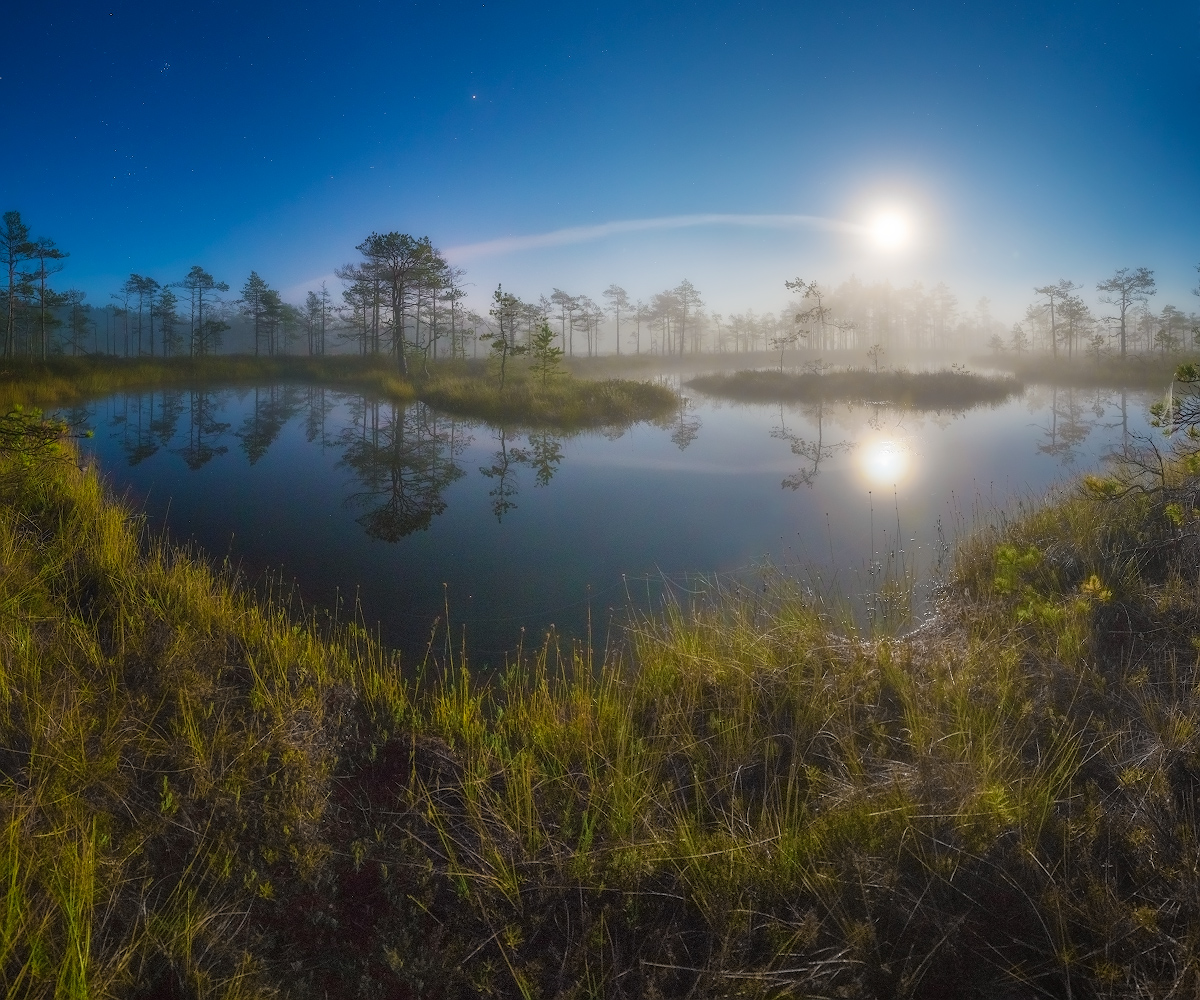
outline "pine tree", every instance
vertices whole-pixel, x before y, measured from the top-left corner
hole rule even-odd
[[[10,211],[3,214],[3,224],[0,228],[0,256],[7,273],[6,300],[6,316],[3,349],[3,357],[12,357],[16,349],[16,308],[20,286],[23,282],[19,266],[32,256],[34,247],[30,239],[28,227],[23,223],[19,211]]]
[[[260,334],[264,315],[263,296],[268,290],[267,283],[252,270],[242,290],[241,308],[244,315],[251,319],[254,335],[254,352],[256,356],[260,353]]]

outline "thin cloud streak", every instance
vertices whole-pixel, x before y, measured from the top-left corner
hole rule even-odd
[[[761,228],[784,229],[799,228],[860,235],[868,231],[862,224],[815,216],[784,214],[698,214],[654,218],[615,221],[597,225],[565,228],[544,233],[502,238],[449,248],[445,252],[447,257],[459,260],[498,255],[532,249],[588,242],[614,235],[659,230],[668,230],[711,225],[724,225]]]

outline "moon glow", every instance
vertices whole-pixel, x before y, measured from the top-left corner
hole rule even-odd
[[[908,217],[902,212],[895,210],[880,211],[869,224],[869,231],[872,242],[879,248],[886,251],[895,251],[902,250],[910,244],[913,236],[912,225]]]

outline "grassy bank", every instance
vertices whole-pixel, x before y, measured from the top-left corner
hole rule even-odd
[[[1185,995],[1200,986],[1198,808],[1200,793],[1200,603],[1196,481],[1177,465],[1166,480],[1097,478],[964,543],[937,622],[906,638],[842,636],[784,579],[751,594],[712,594],[634,627],[620,651],[541,649],[486,686],[472,681],[450,648],[424,666],[399,663],[355,628],[304,620],[250,596],[198,559],[156,543],[66,454],[9,433],[0,462],[0,817],[0,876],[6,888],[0,973],[7,996],[184,997],[860,996],[864,997]]]
[[[964,409],[981,405],[995,405],[1023,392],[1023,384],[1015,378],[980,375],[956,369],[925,371],[851,369],[838,371],[793,373],[767,370],[745,370],[732,373],[699,376],[687,382],[688,386],[710,395],[743,402],[848,402],[879,403],[900,408],[921,410]]]
[[[570,430],[659,419],[677,405],[676,395],[662,385],[614,379],[604,381],[582,380],[563,373],[544,381],[529,375],[521,363],[514,364],[503,389],[485,363],[445,362],[415,367],[409,379],[397,374],[395,360],[339,355],[317,357],[287,356],[212,355],[200,358],[155,358],[61,357],[42,362],[21,359],[0,365],[0,411],[16,404],[45,408],[75,404],[115,393],[171,387],[194,388],[286,382],[315,384],[397,401],[421,400],[452,414],[521,427],[555,426]]]
[[[335,355],[314,358],[298,356],[211,355],[202,357],[140,358],[117,358],[105,356],[55,357],[46,361],[15,359],[0,363],[0,408],[18,404],[45,408],[73,404],[120,392],[169,387],[210,387],[284,381],[329,385],[400,399],[415,399],[412,382],[398,376],[394,364],[381,363],[378,359]]]

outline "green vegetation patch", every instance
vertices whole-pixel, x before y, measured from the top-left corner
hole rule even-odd
[[[626,644],[593,663],[592,650],[544,648],[486,683],[450,654],[407,672],[357,628],[299,619],[185,553],[154,541],[32,416],[12,415],[0,463],[0,873],[5,886],[0,977],[6,996],[176,997],[359,996],[721,996],[1178,995],[1194,985],[1200,870],[1195,863],[1200,782],[1200,505],[1194,472],[1183,464],[1098,478],[963,544],[937,623],[906,639],[839,635],[805,595],[781,578],[748,593],[711,593],[632,627]]]
[[[622,426],[642,420],[660,419],[671,414],[678,405],[678,396],[666,386],[654,383],[616,379],[597,381],[578,379],[562,374],[545,382],[533,375],[508,378],[502,389],[495,380],[463,375],[435,375],[419,385],[418,396],[433,407],[455,415],[478,418],[494,425],[575,429],[606,426]]]
[[[709,395],[745,402],[852,402],[875,403],[916,410],[959,410],[981,405],[996,405],[1023,392],[1023,384],[1015,378],[980,375],[957,369],[909,372],[904,370],[877,371],[852,369],[841,371],[787,373],[778,371],[753,370],[698,376],[685,384]]]

